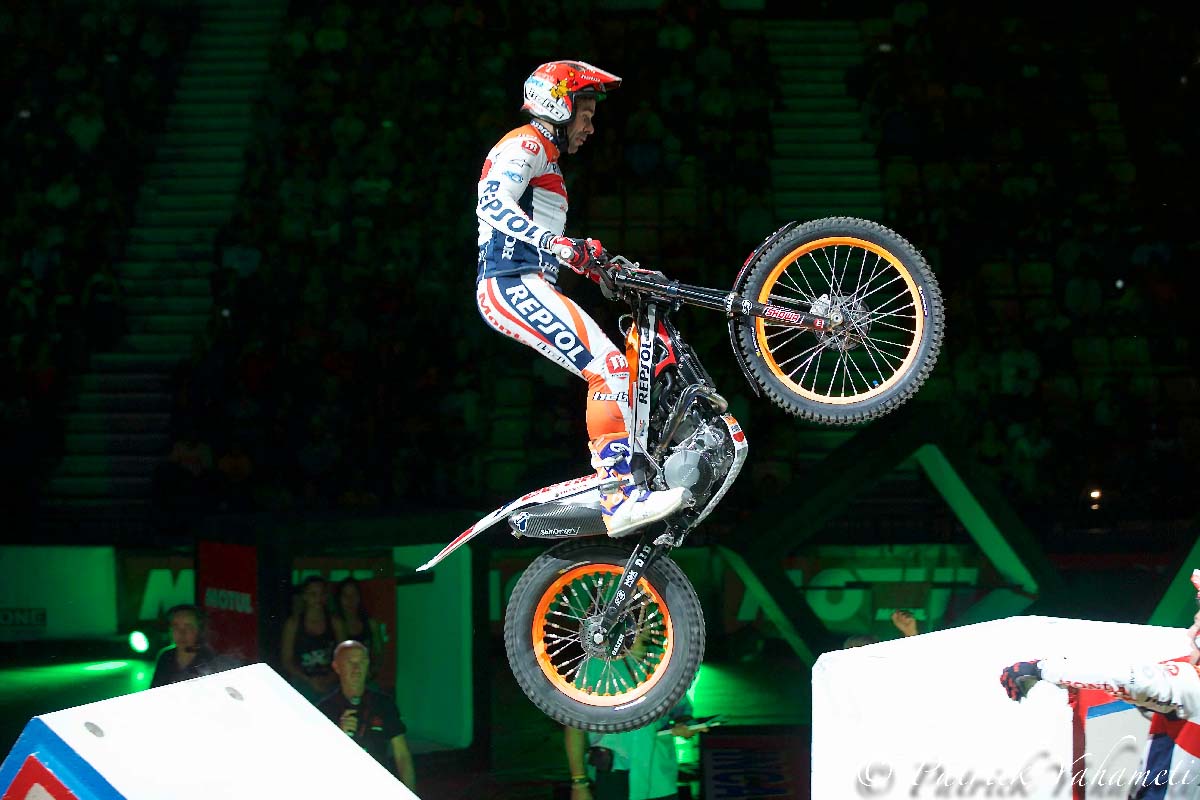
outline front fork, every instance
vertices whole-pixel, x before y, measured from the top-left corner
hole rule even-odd
[[[618,587],[606,606],[597,625],[590,632],[594,647],[606,646],[610,658],[618,658],[625,646],[622,636],[612,637],[612,632],[618,621],[626,612],[635,593],[633,589],[649,567],[657,558],[670,551],[672,544],[671,537],[653,533],[660,526],[649,526],[642,534],[639,542],[625,565]]]

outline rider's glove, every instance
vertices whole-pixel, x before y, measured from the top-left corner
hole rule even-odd
[[[1024,698],[1035,684],[1041,679],[1041,672],[1037,661],[1024,661],[1015,663],[1002,671],[1000,678],[1000,683],[1011,700],[1018,701]]]
[[[547,249],[565,266],[569,267],[580,274],[585,274],[588,266],[601,257],[603,253],[603,247],[600,241],[595,239],[570,238],[561,236],[551,240]]]

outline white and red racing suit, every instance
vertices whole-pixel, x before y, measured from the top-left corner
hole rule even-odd
[[[1106,668],[1088,667],[1064,658],[1039,661],[1041,678],[1065,688],[1098,689],[1137,706],[1154,712],[1137,780],[1132,783],[1128,797],[1132,800],[1194,800],[1200,797],[1200,706],[1200,670],[1185,661],[1172,661],[1155,664],[1124,665]]]
[[[591,316],[557,289],[558,261],[548,250],[549,241],[563,234],[568,206],[566,187],[558,164],[559,150],[553,131],[535,119],[529,124],[510,131],[491,149],[484,163],[478,187],[478,245],[477,306],[484,320],[494,329],[529,346],[552,361],[588,382],[587,427],[594,449],[627,436],[629,412],[627,360]]]

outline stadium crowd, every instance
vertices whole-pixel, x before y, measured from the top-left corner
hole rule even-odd
[[[517,7],[472,2],[419,6],[295,0],[274,45],[235,212],[213,240],[213,315],[207,331],[175,373],[174,449],[199,465],[194,483],[159,487],[221,509],[387,509],[411,503],[476,504],[584,469],[582,402],[542,404],[541,386],[569,387],[569,375],[517,353],[476,319],[471,297],[475,270],[473,188],[486,148],[520,120],[516,90],[536,63],[573,52],[622,74],[626,84],[597,113],[598,136],[563,166],[572,203],[568,233],[593,236],[684,281],[722,287],[771,225],[771,112],[782,102],[765,46],[770,16],[726,13],[717,2],[590,13],[604,4],[529,2]],[[1189,331],[1181,330],[1178,276],[1195,256],[1194,203],[1183,191],[1196,138],[1197,45],[1184,26],[1141,8],[1131,25],[1094,15],[1069,26],[1045,24],[1070,11],[1024,4],[982,13],[904,0],[861,20],[863,59],[845,73],[880,161],[884,220],[924,249],[941,282],[950,316],[942,361],[918,399],[943,405],[979,460],[1031,519],[1087,519],[1092,486],[1110,493],[1102,508],[1156,513],[1178,493],[1200,433]],[[111,347],[122,333],[121,289],[117,274],[143,173],[195,20],[185,5],[145,7],[114,0],[75,17],[62,1],[0,13],[0,40],[10,50],[2,88],[14,112],[3,129],[5,170],[16,179],[0,205],[1,424],[14,454],[5,471],[28,485],[60,448],[60,401],[92,351]],[[723,325],[680,326],[734,402],[750,397],[724,349]],[[794,422],[754,409],[763,461],[784,460],[798,441]],[[611,330],[618,312],[580,283],[571,288]],[[1144,54],[1135,75],[1124,61],[1129,52]],[[1188,124],[1157,125],[1165,113]]]
[[[124,331],[122,293],[115,269],[125,250],[138,192],[165,118],[197,16],[188,3],[148,5],[127,0],[111,0],[83,5],[59,0],[9,5],[0,11],[0,96],[7,115],[0,127],[0,168],[8,187],[0,198],[0,440],[4,441],[0,480],[14,503],[26,503],[62,453],[62,403],[73,379],[87,367],[89,354],[112,348]]]

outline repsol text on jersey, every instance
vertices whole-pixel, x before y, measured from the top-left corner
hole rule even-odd
[[[495,199],[485,203],[481,200],[479,215],[485,216],[490,220],[497,223],[504,222],[504,228],[513,233],[531,242],[537,242],[541,232],[540,228],[510,208],[505,207],[501,200]],[[497,213],[488,214],[491,210]],[[493,227],[500,229],[498,225]]]

